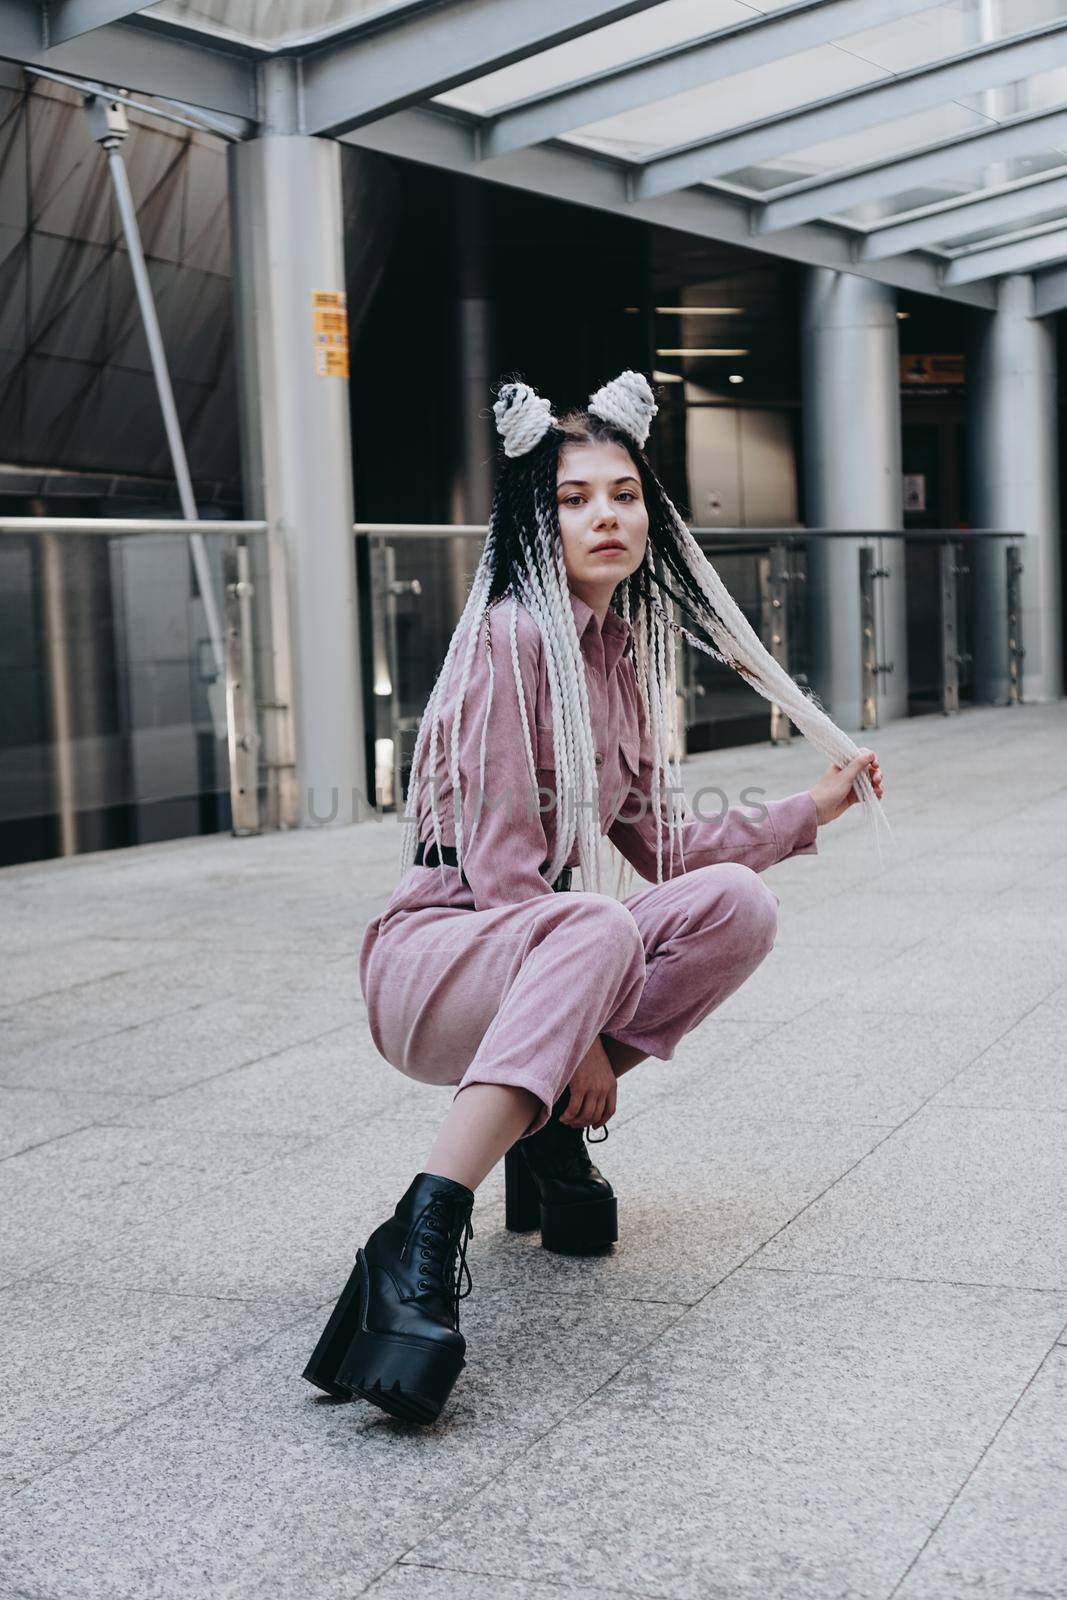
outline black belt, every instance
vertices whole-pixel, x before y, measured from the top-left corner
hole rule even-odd
[[[438,866],[442,860],[446,865],[458,866],[458,859],[455,847],[444,845],[439,856],[436,841],[419,841],[415,852],[414,864],[431,867]],[[553,890],[557,892],[569,891],[571,886],[572,869],[566,866],[552,885]],[[461,873],[461,880],[467,885],[468,879]]]

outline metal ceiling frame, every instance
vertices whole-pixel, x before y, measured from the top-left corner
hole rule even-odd
[[[976,192],[908,212],[869,226],[857,250],[859,259],[871,261],[936,244],[987,228],[1023,221],[1037,212],[1061,206],[1067,209],[1067,165],[1038,175],[1016,180],[986,191]]]
[[[1062,264],[1046,270],[1036,272],[1033,276],[1034,298],[1034,317],[1046,316],[1067,309],[1067,264]]]
[[[940,4],[943,0],[796,0],[778,10],[684,42],[626,64],[516,102],[492,113],[483,125],[482,148],[484,157],[496,156],[567,133],[584,126],[757,67]]]
[[[1047,69],[1049,42],[1067,43],[1067,20],[1059,20],[1015,37],[977,45],[950,57],[754,121],[749,125],[650,156],[635,164],[634,197],[643,198],[722,175],[765,160],[930,109],[955,98],[1014,81]]]
[[[966,284],[1006,273],[1025,273],[1067,258],[1067,224],[1062,220],[1034,230],[1026,236],[999,243],[992,240],[986,247],[961,252],[944,269],[944,282],[950,286]]]
[[[660,0],[505,0],[453,0],[446,6],[395,13],[395,22],[339,44],[335,42],[303,58],[302,70],[305,132],[333,137],[446,90],[653,7]]]
[[[272,81],[284,61],[295,85],[293,132],[314,134],[749,248],[760,253],[857,273],[887,283],[982,306],[995,304],[997,275],[1034,271],[1035,315],[1067,305],[1067,272],[1058,268],[1067,218],[1026,230],[1027,219],[1067,204],[1067,172],[1060,168],[860,226],[839,214],[849,207],[1067,140],[1067,106],[1008,117],[993,126],[928,144],[891,159],[828,172],[759,194],[709,180],[751,164],[1067,63],[1067,19],[1031,30],[636,161],[622,161],[555,137],[602,118],[934,6],[939,0],[794,0],[775,11],[477,117],[433,102],[433,96],[663,3],[659,0],[423,0],[348,22],[272,49],[137,12],[127,0],[5,0],[0,26],[0,61],[65,73],[235,118],[226,128],[247,133],[269,123]],[[1007,224],[1019,231],[952,255],[939,248],[947,239]]]
[[[1067,137],[1067,107],[1016,114],[993,126],[955,135],[934,144],[905,152],[892,160],[871,162],[795,182],[764,193],[754,219],[755,231],[761,235],[836,213],[859,204],[886,197],[978,167],[1052,147]]]
[[[99,27],[125,18],[137,11],[138,6],[129,0],[53,0],[44,16],[45,42],[51,47],[92,31]]]

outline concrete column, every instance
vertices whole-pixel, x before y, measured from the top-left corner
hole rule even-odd
[[[262,136],[230,147],[230,186],[243,468],[247,516],[270,522],[265,549],[254,563],[257,690],[268,780],[267,815],[279,826],[342,824],[353,820],[353,788],[371,797],[365,769],[354,546],[348,382],[316,371],[312,333],[312,292],[344,290],[340,149],[336,142],[295,134],[297,105],[294,63],[280,58],[264,67],[260,98],[265,113]]]
[[[802,376],[805,478],[805,522],[811,527],[900,530],[903,524],[902,507],[898,334],[894,289],[835,269],[808,268],[804,274],[802,300]],[[890,577],[875,579],[879,662],[892,662],[893,672],[878,674],[878,721],[907,714],[907,677],[904,543],[899,538],[814,540],[809,544],[807,596],[810,623],[811,685],[839,725],[849,730],[862,727],[862,644],[858,549],[864,544],[875,546],[877,567],[890,569]]]
[[[454,422],[452,447],[453,471],[450,498],[450,518],[456,524],[488,523],[493,489],[493,463],[497,437],[491,408],[494,353],[494,320],[488,271],[488,201],[484,186],[466,181],[457,182],[452,260],[455,314],[452,361]],[[467,574],[474,554],[470,540],[452,540],[450,570],[453,612],[457,620],[467,600]]]
[[[1061,565],[1058,475],[1056,339],[1055,319],[1033,317],[1033,279],[1016,273],[997,281],[997,309],[993,314],[980,313],[969,373],[970,426],[969,431],[975,525],[1024,532],[1022,585],[1023,699],[1038,702],[1054,700],[1063,694]],[[973,647],[976,699],[994,704],[1008,701],[1005,546],[1000,540],[971,549],[972,581],[976,599]]]

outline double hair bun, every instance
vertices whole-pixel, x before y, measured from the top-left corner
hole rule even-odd
[[[652,418],[659,411],[652,390],[644,374],[627,369],[597,390],[589,399],[588,410],[628,435],[639,448],[643,448],[648,437]],[[510,459],[529,452],[557,422],[549,403],[524,382],[510,382],[501,386],[498,398],[493,407],[497,429],[504,441],[504,453]]]

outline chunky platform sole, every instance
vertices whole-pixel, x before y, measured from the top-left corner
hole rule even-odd
[[[359,1285],[361,1273],[360,1264],[358,1260],[302,1374],[303,1378],[333,1398],[347,1401],[353,1398],[352,1392],[338,1383],[338,1374],[342,1360],[359,1326]]]
[[[617,1198],[613,1195],[584,1202],[561,1205],[543,1204],[537,1183],[519,1149],[514,1146],[505,1154],[505,1225],[510,1231],[528,1232],[540,1227],[542,1246],[556,1253],[571,1254],[590,1254],[608,1250],[618,1239]]]
[[[303,1376],[327,1392],[349,1399],[359,1396],[399,1419],[426,1424],[436,1421],[465,1363],[463,1356],[430,1340],[381,1333],[367,1327],[363,1311],[368,1299],[369,1277],[365,1254],[360,1250],[350,1279]]]

